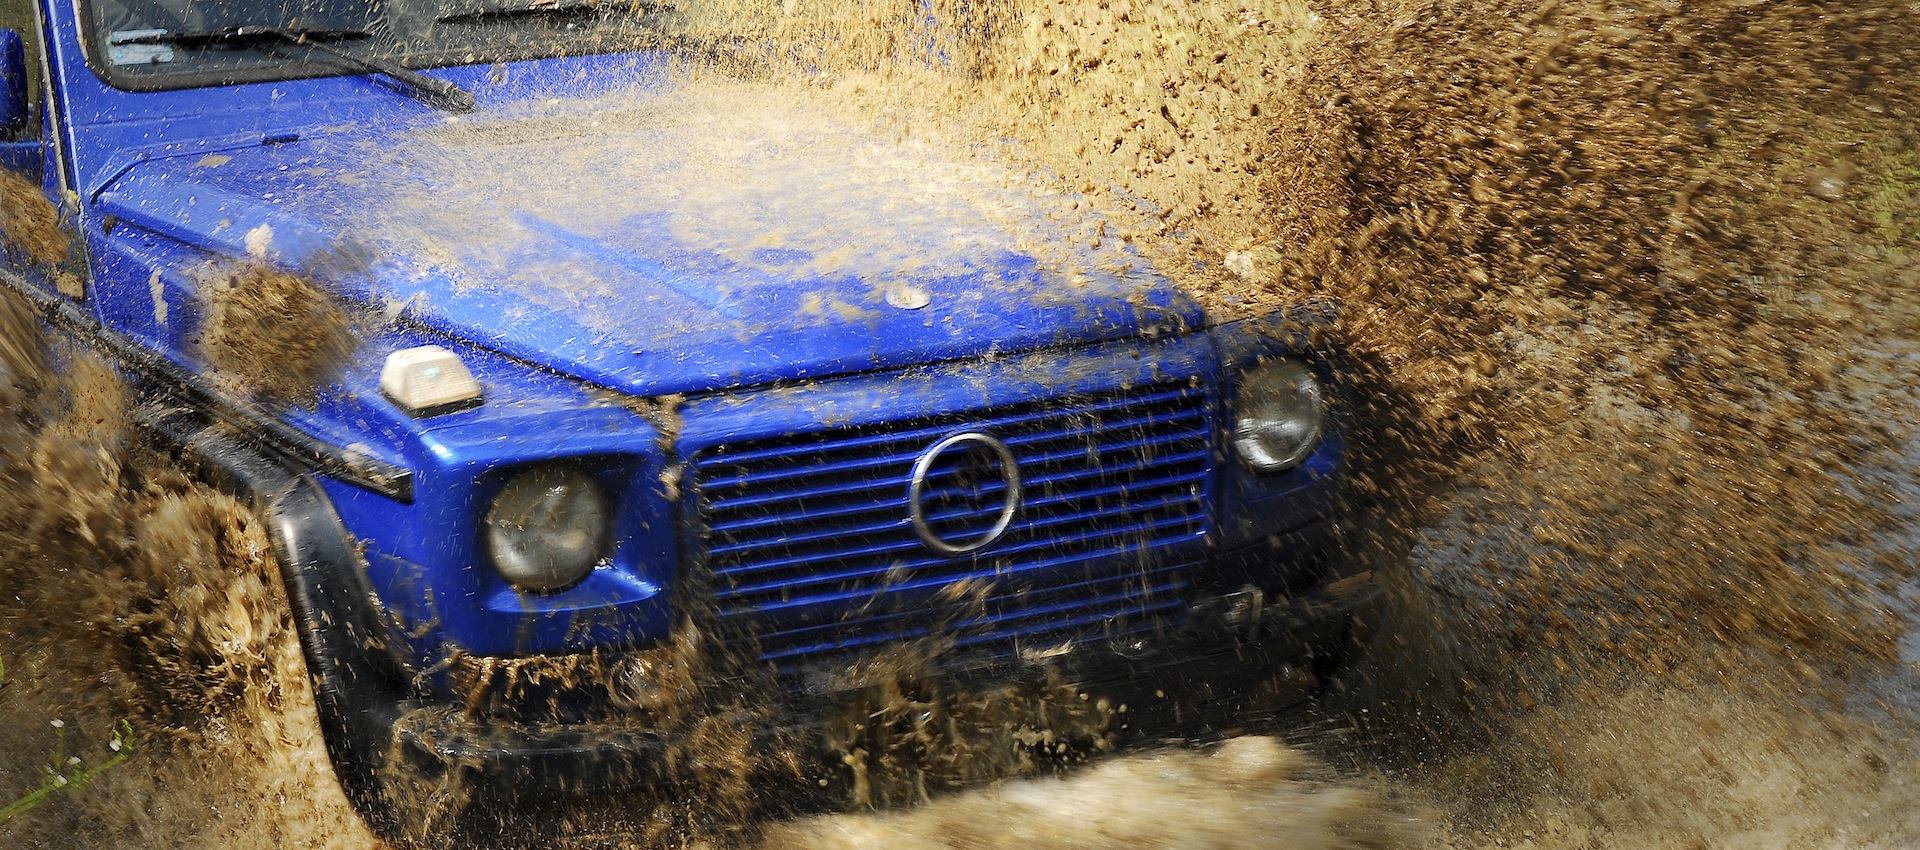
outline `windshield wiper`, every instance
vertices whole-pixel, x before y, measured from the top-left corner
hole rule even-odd
[[[466,8],[447,10],[435,17],[435,23],[475,22],[488,19],[524,17],[549,17],[560,18],[593,14],[599,11],[599,0],[521,0],[502,5],[482,3]]]
[[[212,30],[157,33],[119,40],[118,44],[157,44],[185,46],[252,44],[263,42],[278,42],[307,47],[340,59],[366,72],[384,75],[403,83],[422,100],[452,111],[469,112],[475,108],[475,99],[472,93],[452,83],[425,75],[387,59],[354,55],[322,43],[328,41],[342,41],[368,38],[373,34],[363,30],[307,30],[260,26],[234,26]]]

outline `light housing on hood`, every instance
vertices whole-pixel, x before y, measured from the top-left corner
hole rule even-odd
[[[482,389],[467,367],[456,354],[438,345],[426,345],[396,351],[389,355],[382,370],[380,384],[383,393],[410,415],[419,418],[443,414],[477,406],[482,403]]]

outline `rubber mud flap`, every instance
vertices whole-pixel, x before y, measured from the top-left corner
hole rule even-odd
[[[392,730],[409,695],[403,671],[391,659],[363,572],[358,566],[359,554],[332,506],[311,476],[301,475],[262,504],[302,640],[329,753],[346,793],[378,832],[391,835],[397,825],[377,785],[393,739]]]

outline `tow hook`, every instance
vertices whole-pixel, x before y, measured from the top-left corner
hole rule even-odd
[[[1228,627],[1251,634],[1257,634],[1265,604],[1264,592],[1259,588],[1249,585],[1239,590],[1224,595],[1220,598],[1224,606],[1222,616]]]

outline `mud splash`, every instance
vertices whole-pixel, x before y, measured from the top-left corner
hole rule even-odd
[[[913,16],[887,4],[855,2],[772,12],[727,2],[684,4],[709,32],[754,32],[792,48],[773,58],[764,72],[805,87],[813,96],[835,98],[894,134],[935,140],[953,156],[969,153],[957,140],[971,140],[974,155],[1036,164],[1055,192],[1070,196],[1105,217],[1103,233],[1154,258],[1158,267],[1210,302],[1215,312],[1244,312],[1246,285],[1272,257],[1273,227],[1261,186],[1270,161],[1265,146],[1273,107],[1290,95],[1287,88],[1319,21],[1314,11],[1298,0],[1195,4],[1149,0],[1097,3],[1068,0],[1005,0],[991,3],[935,3]]]
[[[84,297],[85,291],[77,270],[71,267],[74,258],[71,239],[61,226],[61,212],[32,181],[10,171],[0,174],[0,237],[38,271],[48,276],[59,291],[71,297]]]
[[[1916,755],[1910,716],[1893,720],[1870,710],[1837,710],[1816,694],[1809,703],[1783,702],[1778,688],[1745,686],[1729,691],[1652,683],[1609,694],[1591,694],[1592,703],[1547,706],[1514,724],[1507,739],[1419,773],[1418,782],[1450,817],[1437,847],[1793,847],[1800,846],[1873,847],[1907,845],[1920,825],[1912,776],[1904,767]]]
[[[259,846],[366,847],[371,838],[346,806],[320,744],[312,700],[266,539],[246,508],[194,482],[139,444],[130,430],[128,398],[116,375],[88,354],[45,343],[30,312],[9,297],[0,301],[7,395],[0,426],[7,433],[0,469],[0,583],[9,598],[0,611],[0,642],[11,674],[0,704],[9,720],[0,733],[0,782],[9,790],[34,786],[32,754],[48,752],[59,719],[77,751],[101,750],[120,720],[130,723],[138,743],[134,756],[73,797],[51,801],[0,826],[0,840],[44,846]]]
[[[1373,794],[1330,781],[1314,760],[1267,737],[1246,737],[1228,741],[1211,751],[1179,750],[1106,762],[1065,780],[1022,780],[970,795],[940,799],[913,813],[858,818],[834,817],[775,827],[764,846],[803,848],[1060,848],[1244,848],[1281,846],[1311,848],[1371,848],[1399,846],[1416,834],[1383,810]]]
[[[1910,105],[1916,54],[1905,19],[1868,6],[1837,13],[1711,5],[1697,9],[1414,3],[1342,19],[1325,37],[1353,61],[1313,65],[1276,125],[1270,195],[1290,251],[1271,283],[1284,290],[1333,294],[1356,306],[1352,335],[1370,375],[1360,408],[1376,438],[1358,487],[1395,521],[1416,528],[1446,503],[1425,502],[1437,482],[1462,513],[1453,552],[1474,565],[1435,582],[1448,592],[1470,579],[1495,600],[1445,629],[1498,652],[1499,664],[1665,676],[1707,646],[1824,667],[1892,658],[1897,619],[1876,592],[1875,579],[1899,580],[1912,565],[1911,553],[1876,549],[1891,494],[1857,473],[1900,445],[1902,423],[1878,411],[1890,377],[1857,352],[1900,339],[1912,328],[1911,253],[1920,239],[1910,175],[1920,153],[1900,122],[1859,105],[1872,97]],[[1806,192],[1809,171],[1871,159],[1858,193],[1827,201]],[[1794,72],[1773,77],[1773,58],[1791,55]],[[1838,80],[1860,99],[1823,96]]]
[[[1822,783],[1854,788],[1882,812],[1913,811],[1912,787],[1891,764],[1911,749],[1916,727],[1896,654],[1917,545],[1892,507],[1911,498],[1913,398],[1897,375],[1917,322],[1913,252],[1920,244],[1919,146],[1904,120],[1918,102],[1913,22],[1891,3],[1832,7],[1406,2],[1324,12],[1320,41],[1273,126],[1268,190],[1283,252],[1265,286],[1278,293],[1331,294],[1353,307],[1350,334],[1367,379],[1360,406],[1370,451],[1356,480],[1367,522],[1349,526],[1348,553],[1407,565],[1405,623],[1380,649],[1377,678],[1350,680],[1346,699],[1326,703],[1363,731],[1349,762],[1401,777],[1437,801],[1450,843],[1460,846],[1719,846],[1902,842],[1900,819],[1870,816]]]
[[[1020,781],[902,813],[841,815],[772,828],[766,846],[934,842],[972,846],[1266,846],[1278,835],[1321,846],[1384,846],[1421,837],[1381,826],[1425,803],[1441,842],[1456,846],[1714,846],[1905,843],[1917,835],[1910,687],[1889,672],[1902,622],[1891,601],[1914,567],[1911,542],[1884,536],[1901,479],[1862,474],[1889,464],[1911,481],[1912,460],[1888,455],[1909,438],[1920,219],[1920,156],[1912,133],[1919,34],[1905,5],[1381,2],[1361,6],[1014,3],[975,6],[980,26],[928,36],[919,18],[879,4],[812,8],[760,20],[771,34],[850,33],[837,52],[799,51],[795,81],[936,137],[950,129],[1099,203],[1121,233],[1226,310],[1331,294],[1349,305],[1348,340],[1361,363],[1362,464],[1347,556],[1404,566],[1405,620],[1323,706],[1322,735],[1305,742],[1340,772],[1262,737],[1109,762],[1073,779]],[[28,322],[17,316],[0,333],[6,360],[0,543],[8,717],[56,717],[99,734],[132,717],[148,749],[96,787],[1,826],[12,835],[71,837],[72,846],[374,846],[331,782],[278,588],[246,513],[145,453],[127,434],[123,395],[100,365],[55,348],[50,372]],[[752,845],[741,770],[710,772],[720,805],[678,798],[651,821],[623,799],[565,814],[556,843],[614,847],[689,840]],[[5,724],[0,752],[40,753],[51,738],[38,722]],[[738,730],[720,722],[693,729],[704,753],[742,753]],[[26,788],[30,762],[5,761],[0,780]],[[928,43],[957,57],[952,71],[927,68]]]

